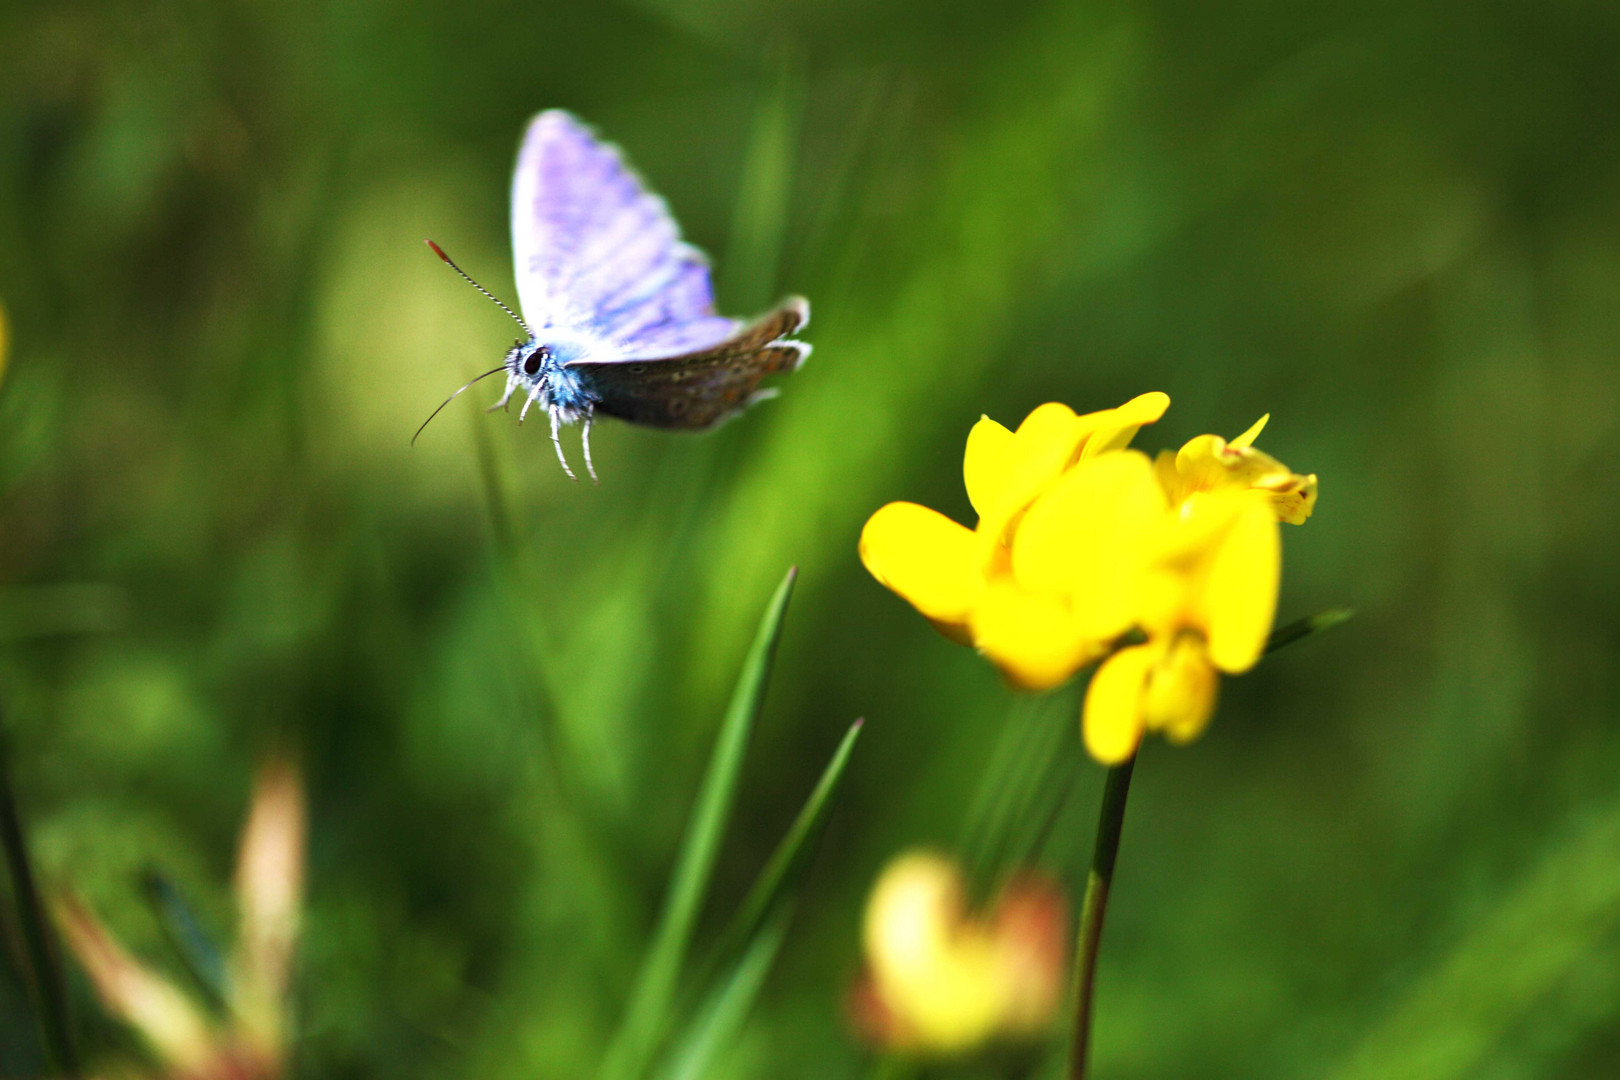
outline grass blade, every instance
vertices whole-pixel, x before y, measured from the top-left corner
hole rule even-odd
[[[598,1071],[602,1080],[632,1080],[644,1074],[662,1035],[695,922],[705,896],[735,794],[748,737],[759,713],[797,570],[790,569],[769,604],[750,649],[724,719],[682,845],[653,940],[636,979],[624,1017]]]
[[[767,977],[784,938],[791,915],[791,903],[777,912],[753,938],[725,978],[718,983],[705,1001],[671,1057],[669,1067],[662,1072],[662,1080],[698,1080],[707,1074],[718,1053],[731,1043],[741,1029]]]
[[[29,964],[31,968],[47,1062],[55,1072],[69,1076],[78,1075],[78,1062],[72,1035],[65,983],[37,887],[30,856],[11,784],[9,754],[5,730],[0,726],[0,842],[9,870]]]
[[[1298,620],[1275,630],[1268,639],[1263,654],[1269,654],[1348,621],[1354,613],[1352,609],[1335,607]]]
[[[723,933],[715,950],[711,967],[726,963],[736,953],[754,948],[751,942],[764,924],[781,908],[783,898],[793,893],[811,864],[832,809],[854,746],[863,729],[864,719],[858,719],[851,725],[783,839],[774,851]]]

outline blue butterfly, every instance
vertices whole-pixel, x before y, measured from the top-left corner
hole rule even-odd
[[[524,136],[513,181],[511,220],[515,273],[522,317],[482,288],[429,240],[436,254],[516,320],[527,336],[508,351],[502,364],[457,390],[444,404],[481,379],[505,371],[506,390],[491,409],[504,408],[516,393],[524,395],[520,423],[532,405],[549,412],[552,440],[567,476],[575,478],[560,445],[560,426],[583,420],[582,443],[586,468],[595,480],[589,445],[590,426],[597,413],[663,429],[709,428],[776,391],[758,388],[765,376],[795,370],[810,353],[810,345],[787,337],[809,323],[808,301],[794,296],[749,323],[716,315],[706,257],[684,241],[663,199],[649,191],[617,151],[565,110],[548,110],[535,117]]]

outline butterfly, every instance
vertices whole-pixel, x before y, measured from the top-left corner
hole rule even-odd
[[[776,392],[759,388],[766,375],[794,371],[810,353],[810,345],[788,337],[809,323],[808,301],[792,296],[748,323],[716,314],[706,256],[684,241],[665,201],[648,189],[618,150],[565,110],[547,110],[531,120],[521,145],[512,186],[511,223],[515,274],[521,316],[476,283],[431,240],[427,243],[443,261],[516,320],[526,335],[507,352],[502,364],[458,389],[440,408],[479,380],[505,371],[506,389],[490,410],[504,409],[515,395],[523,395],[520,423],[533,406],[549,413],[552,441],[565,473],[576,480],[561,446],[560,427],[582,421],[582,446],[587,470],[595,481],[589,441],[590,425],[598,414],[658,428],[693,430],[709,428]]]

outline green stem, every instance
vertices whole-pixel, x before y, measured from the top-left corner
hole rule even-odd
[[[10,780],[9,755],[4,731],[0,729],[0,841],[10,874],[27,956],[32,973],[47,1063],[55,1073],[70,1076],[78,1075],[78,1065],[69,1022],[66,990],[37,888],[27,845]]]
[[[1087,1070],[1095,985],[1096,964],[1105,913],[1119,846],[1128,792],[1135,761],[1134,757],[1110,769],[1107,774],[1100,811],[1095,845],[1080,917],[1074,978],[1075,1019],[1067,1074],[1070,1080],[1084,1080]]]

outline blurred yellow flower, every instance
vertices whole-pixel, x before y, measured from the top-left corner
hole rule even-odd
[[[938,855],[911,851],[892,860],[879,877],[867,904],[863,932],[867,970],[854,995],[855,1019],[870,1039],[892,1049],[939,1054],[961,1053],[994,1038],[1035,1036],[1047,1027],[1062,1000],[1066,962],[1067,907],[1056,887],[1028,875],[1009,886],[986,918],[968,915],[960,876],[954,863]]]
[[[883,507],[867,522],[860,539],[861,559],[877,580],[910,602],[951,639],[975,645],[1015,683],[1031,690],[1056,686],[1101,655],[1106,645],[1095,637],[1088,619],[1060,596],[1025,586],[1014,572],[1012,555],[1022,520],[1032,504],[1075,467],[1105,457],[1127,445],[1140,427],[1161,417],[1169,403],[1167,395],[1150,392],[1117,408],[1079,416],[1057,402],[1038,406],[1013,432],[984,416],[970,432],[964,457],[964,480],[971,503],[980,517],[973,531],[926,507],[900,501]]]

